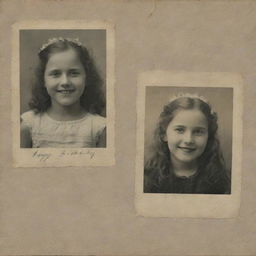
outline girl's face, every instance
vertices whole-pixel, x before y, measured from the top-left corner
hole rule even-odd
[[[201,156],[205,149],[208,139],[208,123],[206,118],[204,114],[200,110],[194,109],[188,110],[179,110],[169,124],[166,131],[165,141],[167,141],[173,163],[184,164],[190,164],[197,163],[197,159]]]
[[[51,97],[52,104],[53,108],[57,104],[59,106],[71,106],[79,104],[80,106],[80,98],[84,91],[85,87],[85,80],[86,76],[84,68],[76,52],[72,49],[68,49],[68,50],[52,54],[47,62],[44,76],[45,86],[50,97]]]

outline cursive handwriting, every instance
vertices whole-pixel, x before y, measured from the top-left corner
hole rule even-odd
[[[40,159],[39,160],[40,162],[44,162],[48,160],[51,156],[51,154],[49,153],[42,153],[37,150],[38,151],[35,151],[32,156],[34,158]]]
[[[59,157],[70,156],[80,156],[84,155],[85,157],[85,155],[89,156],[90,160],[91,159],[95,156],[95,151],[89,150],[84,151],[80,150],[71,150],[73,151],[62,150],[59,155]]]
[[[32,157],[40,161],[41,162],[45,162],[51,158],[55,158],[55,157],[59,158],[68,157],[87,156],[90,159],[94,158],[96,152],[92,150],[88,149],[89,150],[60,150],[60,152],[56,154],[52,153],[39,152],[41,151],[39,150],[35,150],[37,151],[33,152]]]

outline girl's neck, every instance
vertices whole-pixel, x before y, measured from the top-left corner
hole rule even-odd
[[[78,120],[84,117],[86,113],[85,109],[79,104],[79,105],[70,106],[64,107],[66,106],[62,106],[54,105],[54,104],[47,110],[47,114],[53,119],[59,121],[69,121]]]
[[[198,170],[198,165],[196,161],[188,163],[183,163],[179,162],[172,158],[172,165],[173,173],[177,176],[189,177],[194,175]]]

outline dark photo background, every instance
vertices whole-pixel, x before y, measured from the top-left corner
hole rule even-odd
[[[60,37],[67,38],[79,38],[79,40],[88,50],[93,59],[97,69],[99,72],[104,82],[103,86],[103,90],[106,95],[106,30],[87,29],[85,30],[69,30],[71,29],[65,30],[49,30],[41,29],[39,30],[20,30],[20,112],[21,114],[26,111],[29,110],[28,103],[31,97],[31,89],[35,79],[35,69],[37,65],[38,61],[38,53],[43,44],[47,43],[49,38],[56,38]],[[102,115],[105,115],[106,110],[103,110]]]
[[[231,170],[232,156],[232,137],[233,95],[233,88],[203,87],[181,87],[159,86],[147,86],[146,89],[145,116],[145,159],[146,157],[153,138],[153,134],[157,124],[159,116],[163,109],[163,106],[169,102],[171,98],[180,93],[186,93],[197,94],[206,98],[209,102],[212,107],[213,111],[217,112],[218,118],[218,135],[223,153],[226,165],[229,171]]]

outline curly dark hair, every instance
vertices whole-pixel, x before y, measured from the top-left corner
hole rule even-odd
[[[39,61],[38,65],[36,69],[36,80],[32,88],[32,98],[29,103],[29,107],[36,112],[45,112],[51,105],[51,99],[47,92],[45,85],[44,76],[45,71],[47,63],[52,54],[70,49],[74,49],[76,51],[85,70],[86,76],[86,88],[80,98],[80,103],[83,108],[89,112],[97,114],[101,114],[105,106],[105,98],[102,89],[103,81],[98,72],[95,65],[93,60],[85,46],[76,43],[67,39],[57,40],[49,45],[38,53]]]
[[[167,179],[165,178],[172,179],[173,173],[168,145],[165,139],[166,129],[178,111],[182,109],[186,110],[191,109],[199,109],[205,116],[208,123],[208,140],[204,151],[198,160],[198,170],[203,171],[203,178],[208,184],[216,182],[221,176],[226,180],[230,179],[227,175],[224,159],[220,148],[220,144],[217,135],[218,124],[217,123],[217,114],[213,112],[209,104],[199,98],[187,97],[180,97],[164,106],[162,113],[160,115],[159,121],[154,133],[154,141],[151,147],[150,156],[145,161],[145,176],[150,177],[147,183],[144,179],[144,192],[147,192],[151,190],[150,186],[158,187],[162,180]]]

